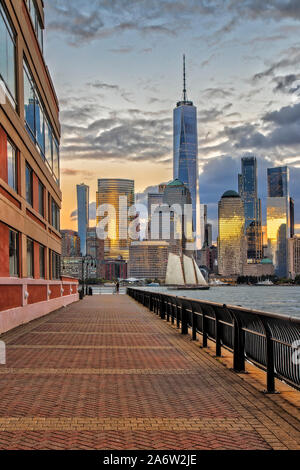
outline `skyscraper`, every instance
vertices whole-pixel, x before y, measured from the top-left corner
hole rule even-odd
[[[247,260],[251,263],[259,262],[262,258],[262,237],[261,214],[261,201],[257,196],[257,161],[255,156],[246,156],[242,158],[242,171],[239,177],[239,192],[244,204],[245,226],[245,232],[247,240]]]
[[[97,218],[96,216],[97,225],[108,215],[99,216],[98,212],[98,208],[103,205],[109,205],[113,207],[115,212],[116,217],[114,221],[111,219],[108,225],[108,235],[104,242],[104,258],[107,259],[111,258],[115,259],[121,257],[127,261],[129,257],[129,247],[131,241],[128,232],[128,226],[133,220],[135,216],[129,216],[128,213],[129,208],[134,205],[134,181],[127,179],[98,179],[98,190],[96,194]],[[124,202],[124,215],[126,220],[122,217],[123,213],[121,209],[123,202],[121,198],[128,198]]]
[[[267,171],[268,185],[267,212],[267,228],[268,250],[268,256],[272,259],[275,269],[275,274],[281,277],[286,277],[288,274],[288,240],[290,233],[290,223],[289,206],[290,202],[289,197],[289,169],[286,167],[269,168]]]
[[[80,249],[82,256],[86,256],[86,249],[87,231],[89,224],[89,187],[83,183],[77,186],[77,199],[78,221],[78,234],[80,238]]]
[[[224,276],[239,275],[243,274],[243,269],[246,259],[245,219],[244,214],[244,204],[239,194],[234,191],[228,191],[223,194],[218,206],[218,223],[219,227],[218,240],[218,266],[219,274]]]
[[[193,230],[196,235],[196,248],[201,248],[200,223],[200,206],[199,183],[198,158],[197,114],[197,110],[192,101],[187,101],[185,65],[185,57],[184,55],[183,70],[183,99],[178,102],[173,114],[174,125],[173,132],[173,178],[182,181],[188,188],[191,194],[193,211]]]

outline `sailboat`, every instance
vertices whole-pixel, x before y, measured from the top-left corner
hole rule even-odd
[[[180,289],[199,290],[207,290],[210,288],[208,284],[204,278],[194,258],[184,255],[180,256],[172,253],[169,253],[166,275],[165,284],[168,288],[176,290]]]

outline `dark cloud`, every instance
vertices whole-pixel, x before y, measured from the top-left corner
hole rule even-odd
[[[290,94],[296,93],[299,89],[300,88],[300,84],[297,85],[297,81],[298,83],[300,79],[300,74],[287,74],[289,75],[275,77],[273,80],[276,84],[275,88],[273,90],[276,94],[276,92],[280,92]]]
[[[130,110],[135,111],[124,117],[112,113],[112,117],[96,119],[83,126],[78,126],[75,120],[63,126],[64,134],[61,149],[62,157],[67,160],[78,159],[84,159],[89,160],[98,159],[140,161],[169,162],[172,154],[172,126],[171,117],[163,117],[162,113],[158,113],[158,116],[153,117],[148,113],[144,114],[141,110]]]
[[[284,58],[274,62],[263,71],[255,74],[252,79],[254,83],[259,80],[264,78],[273,76],[277,70],[284,69],[290,67],[295,68],[295,66],[300,66],[300,49],[297,47],[292,47],[284,52]]]
[[[278,111],[269,112],[263,116],[263,120],[266,121],[274,123],[280,125],[285,125],[297,123],[297,122],[300,123],[300,103],[297,104],[283,107]]]

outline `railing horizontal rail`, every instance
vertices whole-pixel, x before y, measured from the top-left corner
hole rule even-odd
[[[177,328],[181,327],[182,334],[187,334],[190,327],[192,331],[192,340],[196,339],[198,334],[202,335],[202,346],[207,347],[208,338],[214,341],[216,349],[216,356],[220,356],[222,347],[231,350],[233,354],[233,369],[238,372],[244,372],[246,360],[266,371],[267,379],[267,392],[275,393],[275,377],[300,390],[300,317],[286,315],[249,309],[242,307],[205,301],[137,288],[127,287],[127,294],[159,315],[163,319],[171,320],[172,324],[176,321]]]

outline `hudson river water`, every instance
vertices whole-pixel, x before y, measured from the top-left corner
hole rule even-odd
[[[151,290],[167,292],[173,295],[182,296],[216,302],[224,304],[238,305],[243,307],[277,313],[285,314],[300,317],[300,286],[295,286],[291,287],[287,286],[219,286],[211,287],[209,291],[180,290],[168,290],[164,287],[156,288],[147,288]]]

